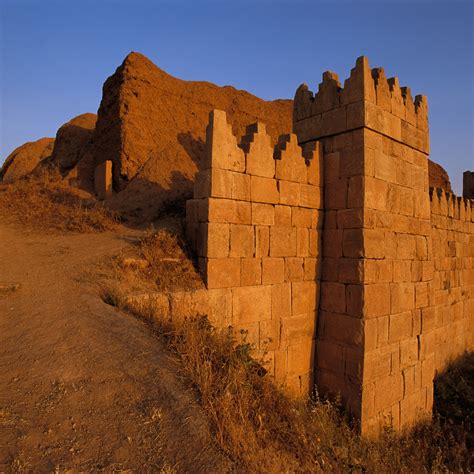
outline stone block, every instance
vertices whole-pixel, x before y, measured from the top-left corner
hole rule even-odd
[[[275,257],[287,257],[296,256],[297,246],[296,232],[296,228],[290,227],[276,226],[270,228],[270,256]]]
[[[254,257],[254,230],[253,226],[249,225],[244,225],[232,224],[230,227],[230,257]]]
[[[232,131],[232,126],[228,124],[225,112],[220,110],[212,110],[209,116],[209,124],[206,131],[206,154],[202,169],[213,168],[218,168],[241,172],[245,171],[245,156],[243,151],[237,145],[237,141]]]
[[[232,173],[232,193],[231,195],[232,199],[240,200],[245,201],[250,201],[250,176],[246,174],[240,173]]]
[[[200,225],[204,227],[204,235],[200,236],[203,241],[204,252],[198,256],[213,258],[224,258],[229,256],[230,240],[230,224],[212,223],[202,224]],[[207,242],[207,248],[205,247]]]
[[[318,209],[322,207],[322,189],[318,186],[311,185],[307,184],[300,184],[300,199],[299,204],[301,207],[313,209]]]
[[[412,313],[410,311],[402,313],[394,314],[389,316],[389,327],[388,332],[389,336],[389,342],[392,343],[400,341],[410,337],[412,334]]]
[[[284,257],[285,267],[285,281],[288,282],[303,281],[304,277],[303,258],[299,257]]]
[[[337,211],[337,227],[343,229],[356,229],[364,227],[364,214],[362,208],[357,208],[355,209],[343,209]]]
[[[275,284],[271,285],[272,305],[272,319],[277,319],[287,317],[292,314],[291,309],[291,305],[292,301],[291,296],[291,283],[284,283],[282,284]]]
[[[252,203],[252,224],[257,225],[266,225],[270,226],[275,225],[275,209],[274,205],[257,203]]]
[[[343,231],[339,229],[329,229],[327,230],[323,230],[322,247],[322,252],[324,257],[342,257],[343,253]]]
[[[279,199],[281,204],[285,205],[296,206],[300,206],[300,190],[301,186],[299,183],[281,180],[279,180],[278,183]]]
[[[257,258],[241,258],[241,286],[251,286],[260,285],[262,282],[262,268],[261,259]]]
[[[262,285],[260,286],[254,286],[235,288],[232,290],[233,294],[233,324],[236,325],[248,324],[271,319],[272,311],[272,285]]]
[[[275,161],[273,157],[273,148],[271,142],[271,138],[266,132],[264,123],[257,123],[248,126],[246,130],[246,136],[244,136],[242,143],[246,152],[246,159],[247,165],[246,172],[251,175],[270,178],[274,178],[275,174]]]
[[[340,283],[332,282],[321,282],[321,309],[331,312],[340,313],[345,313],[346,309],[346,292],[345,285]]]
[[[209,296],[207,290],[194,290],[196,291],[170,292],[170,310],[172,318],[183,318],[195,316],[202,316],[207,315],[209,308]]]
[[[364,285],[364,315],[369,318],[382,316],[390,314],[391,306],[390,283],[381,283],[379,284],[372,284]]]
[[[310,255],[309,229],[304,228],[297,228],[297,256],[301,257],[305,257]]]
[[[350,346],[362,347],[364,343],[364,322],[361,318],[356,318],[343,314],[324,311],[321,311],[319,315],[318,329],[318,333],[321,332],[324,340],[329,340]]]
[[[112,161],[106,160],[97,165],[94,172],[94,189],[98,199],[101,200],[105,200],[113,194],[112,169]]]
[[[416,257],[416,240],[415,236],[407,234],[397,234],[397,257],[400,259],[414,260]]]
[[[299,183],[307,183],[307,167],[302,154],[302,150],[298,143],[297,137],[293,134],[280,136],[278,143],[275,148],[275,160],[276,170],[275,175],[277,179],[296,182]]]
[[[429,283],[422,282],[418,283],[415,283],[415,308],[422,308],[427,307],[429,303],[428,284]]]
[[[232,290],[229,288],[224,288],[220,289],[208,289],[208,316],[210,323],[218,327],[229,327],[232,323]]]
[[[361,229],[344,229],[343,236],[343,253],[344,257],[359,258],[364,256],[364,231]]]
[[[363,265],[364,273],[364,280],[366,283],[391,282],[393,279],[393,260],[365,260]]]
[[[301,375],[306,374],[313,370],[313,365],[315,349],[315,341],[309,340],[288,347],[288,375]]]
[[[320,369],[324,369],[340,375],[344,374],[344,355],[343,346],[333,341],[328,341],[318,340],[316,346],[316,366]]]
[[[383,316],[385,317],[381,317],[377,318],[377,347],[381,347],[386,344],[388,343],[389,335],[389,316]]]
[[[306,209],[295,207],[292,213],[291,225],[295,227],[299,227],[308,228],[312,227],[312,218],[313,214],[310,209]]]
[[[435,358],[433,354],[424,359],[421,363],[421,386],[431,386],[435,375]]]
[[[364,198],[364,206],[372,209],[385,211],[387,208],[387,196],[388,186],[386,181],[367,176],[365,177]]]
[[[346,286],[346,313],[352,316],[360,318],[363,316],[364,306],[364,285],[356,285],[350,284]]]
[[[318,230],[310,229],[309,232],[309,256],[316,257],[320,255],[321,249],[321,232]]]
[[[347,178],[343,178],[333,183],[329,183],[324,186],[324,207],[329,210],[334,209],[344,209],[348,207],[359,207],[358,205],[353,203],[348,197],[348,184],[349,182]],[[362,195],[362,188],[357,188],[357,195],[358,197]],[[356,191],[356,186],[353,186],[353,191]],[[359,180],[357,180],[357,185],[360,185]]]
[[[194,199],[212,197],[225,198],[232,199],[233,172],[231,171],[217,168],[212,168],[208,169],[202,170],[196,174],[194,186]]]
[[[292,208],[289,206],[280,205],[276,205],[275,208],[275,225],[277,226],[290,227],[292,224]]]
[[[418,338],[416,337],[411,337],[400,342],[400,368],[403,369],[407,367],[415,365],[419,359]]]
[[[281,321],[281,341],[283,346],[288,346],[315,339],[316,335],[316,319],[317,317],[316,312],[309,312],[311,313],[282,318]]]
[[[347,193],[347,205],[341,206],[340,209],[349,208],[357,208],[364,207],[364,195],[363,191],[365,178],[361,176],[354,176],[349,178],[347,185],[348,186]]]
[[[269,351],[278,350],[281,344],[280,340],[281,328],[281,320],[266,320],[259,322],[259,348],[263,350]]]
[[[293,282],[291,291],[292,295],[292,315],[307,314],[316,310],[318,303],[318,295],[316,282],[302,281],[300,282]]]
[[[251,176],[251,201],[256,202],[274,204],[278,204],[280,200],[280,194],[277,187],[277,182],[275,179],[256,176]]]
[[[240,286],[240,258],[213,258],[211,259],[207,259],[206,266],[206,280],[208,289],[217,288],[227,288]]]
[[[240,224],[251,224],[251,206],[249,202],[229,200],[225,199],[211,198],[207,200],[207,209],[205,209],[206,218],[204,219],[210,222]]]
[[[395,314],[415,309],[415,299],[414,284],[407,282],[400,283],[394,283],[390,284],[391,300],[391,314]]]
[[[283,258],[275,258],[270,257],[262,259],[262,284],[274,284],[283,283],[285,278],[285,266]]]
[[[255,257],[266,257],[269,255],[270,237],[270,227],[266,226],[255,226]]]
[[[315,281],[320,279],[320,270],[321,262],[316,258],[311,257],[304,258],[304,281]]]

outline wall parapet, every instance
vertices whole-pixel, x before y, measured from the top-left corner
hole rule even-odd
[[[457,220],[469,222],[474,222],[474,213],[472,212],[473,202],[471,199],[457,196],[453,193],[446,192],[444,189],[431,187],[429,192],[430,196],[431,214],[442,216]]]
[[[310,91],[307,84],[300,85],[295,93],[293,121],[294,129],[298,135],[300,143],[365,127],[386,135],[422,152],[429,153],[428,105],[426,96],[418,95],[413,100],[410,88],[400,86],[397,77],[386,79],[383,68],[370,69],[367,58],[363,56],[357,59],[356,66],[351,71],[350,76],[341,88],[337,74],[330,71],[324,72],[317,94]]]
[[[228,298],[221,303],[230,307],[230,320],[215,321],[216,325],[230,324],[236,332],[245,331],[249,342],[269,360],[267,368],[279,383],[284,384],[294,395],[307,395],[312,385],[317,311],[319,292],[319,267],[318,260],[322,222],[322,150],[318,143],[301,148],[294,134],[282,135],[274,147],[263,123],[250,124],[239,143],[223,111],[215,110],[210,113],[206,144],[206,155],[203,168],[196,174],[193,199],[187,201],[186,214],[188,239],[198,255],[199,267],[209,291],[228,290]]]

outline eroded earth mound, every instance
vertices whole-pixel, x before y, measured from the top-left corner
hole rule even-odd
[[[0,171],[0,180],[6,183],[14,181],[31,173],[41,161],[50,157],[52,153],[55,139],[46,137],[33,142],[28,142],[15,149],[6,159]]]
[[[123,210],[136,211],[140,213],[155,212],[162,202],[174,200],[191,195],[193,178],[203,154],[206,128],[210,111],[215,108],[226,111],[235,133],[243,136],[246,125],[258,121],[266,123],[267,129],[275,141],[279,135],[291,131],[292,116],[292,100],[265,101],[245,92],[229,86],[222,87],[206,82],[183,81],[168,75],[140,53],[130,53],[119,68],[104,84],[102,101],[99,109],[95,140],[96,161],[110,160],[114,161],[114,186],[122,191],[112,199],[112,204]]]

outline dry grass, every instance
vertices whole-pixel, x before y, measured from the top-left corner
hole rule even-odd
[[[186,291],[204,288],[203,281],[196,268],[196,263],[190,255],[184,238],[181,220],[176,218],[170,218],[161,222],[160,228],[151,228],[140,238],[118,256],[112,259],[108,258],[101,263],[99,270],[95,270],[92,275],[82,275],[91,283],[97,282],[97,279],[101,280],[99,286],[105,286],[109,304],[116,304],[119,299],[117,295],[137,293],[156,292]]]
[[[260,362],[252,359],[250,344],[237,345],[230,332],[212,328],[205,317],[174,321],[156,318],[156,308],[150,307],[140,310],[136,315],[148,322],[163,339],[179,361],[185,378],[194,387],[201,405],[208,416],[216,444],[232,462],[237,472],[313,472],[329,470],[339,472],[404,472],[467,472],[474,467],[466,427],[443,422],[442,416],[435,416],[433,422],[418,425],[415,429],[400,436],[387,430],[379,442],[372,442],[361,438],[343,415],[338,406],[315,396],[306,402],[299,402],[288,399],[262,372]],[[124,288],[106,287],[103,295],[109,302],[126,309]]]
[[[117,221],[117,216],[93,199],[89,199],[79,196],[77,192],[62,182],[61,177],[57,171],[51,170],[44,170],[43,172],[6,184],[0,184],[0,214],[4,220],[43,231],[82,232],[99,232],[112,229]]]

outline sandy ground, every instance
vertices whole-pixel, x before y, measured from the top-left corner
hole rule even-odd
[[[0,285],[21,285],[17,291],[0,294],[0,472],[49,472],[57,470],[88,471],[111,471],[158,472],[170,465],[177,472],[221,472],[227,470],[220,455],[212,448],[206,421],[190,390],[186,390],[177,375],[177,367],[161,343],[142,322],[105,304],[81,276],[105,255],[116,253],[127,244],[127,230],[111,233],[79,235],[41,235],[0,224]]]

